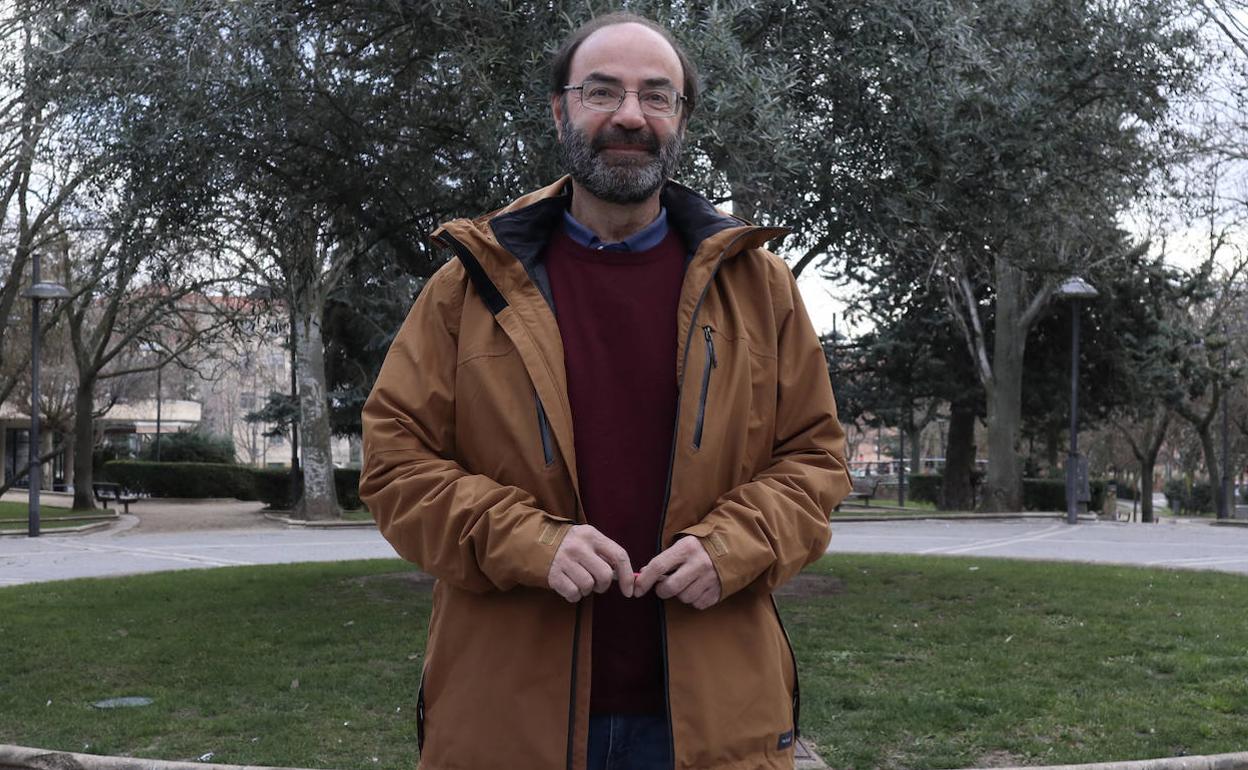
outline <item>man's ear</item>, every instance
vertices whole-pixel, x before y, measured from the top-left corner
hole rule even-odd
[[[552,114],[554,119],[557,138],[562,141],[562,126],[566,104],[565,94],[552,94],[550,98]]]

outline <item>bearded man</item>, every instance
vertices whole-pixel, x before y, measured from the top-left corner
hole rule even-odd
[[[828,513],[851,488],[823,352],[785,263],[761,247],[786,231],[755,226],[717,210],[698,194],[670,180],[698,94],[697,71],[670,33],[645,18],[613,13],[576,29],[553,59],[550,102],[567,177],[478,219],[449,221],[433,237],[455,256],[427,283],[395,340],[364,411],[365,455],[360,492],[395,551],[437,577],[418,708],[422,769],[792,768],[799,710],[796,664],[771,593],[824,551],[829,538]]]

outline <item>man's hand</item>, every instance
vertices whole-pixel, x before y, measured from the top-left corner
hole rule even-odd
[[[675,598],[700,610],[708,608],[719,601],[721,592],[720,580],[709,555],[697,537],[687,536],[679,539],[670,547],[659,554],[645,566],[637,578],[633,595],[639,597],[655,586],[656,595],[663,599]]]
[[[556,553],[548,575],[548,586],[568,601],[575,603],[593,592],[602,593],[608,589],[614,577],[618,580],[620,589],[627,598],[633,595],[634,573],[626,550],[590,525],[573,525],[565,536]]]

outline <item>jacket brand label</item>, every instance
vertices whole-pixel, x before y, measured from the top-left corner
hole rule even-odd
[[[543,545],[552,545],[555,541],[558,531],[558,527],[552,523],[546,522],[541,528],[538,540]]]
[[[777,746],[777,750],[785,750],[793,746],[794,740],[794,731],[790,730],[780,735]]]
[[[721,535],[717,533],[712,533],[706,538],[716,556],[724,556],[727,552],[727,546]]]

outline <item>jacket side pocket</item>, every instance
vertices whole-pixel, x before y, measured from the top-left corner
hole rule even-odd
[[[417,711],[416,716],[417,722],[418,754],[423,754],[423,748],[425,740],[425,714],[424,681],[427,668],[422,666],[421,678],[418,690],[417,707]]]
[[[778,605],[773,594],[770,598],[776,619],[787,646],[793,671],[792,711],[793,715],[793,736],[794,740],[800,737],[800,688],[799,675],[796,656],[792,646],[792,642],[784,625]]]

